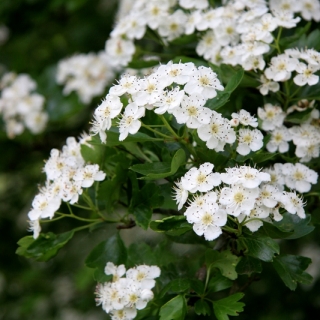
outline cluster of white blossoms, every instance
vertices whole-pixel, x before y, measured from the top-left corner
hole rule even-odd
[[[2,78],[0,84],[1,95],[0,98],[0,114],[2,114],[7,134],[9,138],[13,138],[18,135],[22,134],[25,128],[29,129],[33,134],[37,134],[43,131],[47,123],[48,118],[48,114],[43,111],[43,108],[45,100],[43,96],[37,93],[33,92],[36,88],[36,83],[26,74],[22,74],[18,75],[12,72],[5,74]]]
[[[114,276],[113,277],[112,281],[98,284],[96,290],[96,299],[97,305],[102,305],[103,310],[111,315],[111,320],[129,320],[134,319],[137,314],[137,310],[144,309],[149,301],[153,299],[153,293],[151,290],[155,285],[155,278],[159,277],[161,271],[159,267],[153,266],[142,265],[126,270],[124,265],[115,266],[112,262],[107,262],[105,269],[105,274]]]
[[[266,79],[267,79],[266,83],[271,81],[272,85],[275,89],[276,85],[275,86],[274,82],[285,81],[290,79],[293,71],[296,71],[296,74],[293,79],[294,83],[299,86],[303,86],[307,84],[310,86],[315,85],[319,82],[319,76],[314,74],[316,72],[320,69],[320,53],[313,49],[305,49],[300,51],[299,49],[287,49],[284,53],[274,57],[271,59],[270,66],[264,70],[264,74]],[[268,91],[262,86],[262,92]]]
[[[99,165],[95,164],[86,164],[81,154],[81,144],[86,144],[90,136],[84,136],[78,143],[74,137],[67,138],[66,145],[63,146],[62,151],[52,148],[50,157],[46,162],[43,170],[46,174],[47,179],[44,187],[40,188],[40,192],[35,197],[32,203],[32,208],[28,214],[30,221],[30,230],[34,232],[34,238],[37,238],[41,229],[39,219],[52,218],[61,205],[61,201],[68,202],[72,204],[76,203],[83,191],[83,188],[88,188],[93,185],[94,181],[101,181],[105,179],[106,174],[99,169]]]
[[[169,63],[165,65],[161,65],[155,72],[141,79],[135,76],[123,75],[118,84],[110,88],[109,93],[95,111],[91,131],[92,135],[99,134],[101,141],[105,143],[107,138],[106,130],[111,128],[113,119],[119,118],[118,126],[120,134],[119,140],[124,140],[128,135],[137,133],[141,126],[141,119],[145,114],[145,110],[152,110],[159,115],[166,113],[172,114],[179,124],[185,124],[188,128],[197,130],[200,139],[206,142],[207,147],[216,151],[223,151],[226,143],[232,144],[236,141],[238,133],[238,143],[237,152],[242,155],[246,155],[253,151],[261,149],[263,145],[263,136],[260,130],[245,128],[248,126],[257,127],[257,120],[244,110],[232,114],[232,120],[226,119],[219,113],[205,106],[207,101],[217,95],[217,90],[224,89],[216,75],[211,69],[203,66],[197,68],[193,63]],[[129,97],[129,102],[122,113],[123,105],[120,98],[123,94]],[[236,126],[239,130],[235,131]]]
[[[196,49],[197,54],[217,65],[221,63],[235,65],[239,64],[246,70],[263,70],[266,64],[262,55],[270,51],[270,45],[274,40],[273,32],[279,27],[286,28],[294,28],[301,19],[294,15],[299,14],[303,19],[320,21],[320,5],[318,0],[306,0],[295,2],[286,0],[258,1],[235,0],[229,1],[220,7],[210,8],[207,0],[196,1],[192,0],[166,0],[161,2],[153,0],[139,0],[134,2],[130,12],[125,16],[120,17],[109,39],[106,43],[106,51],[116,66],[124,66],[131,60],[135,50],[134,39],[141,39],[149,28],[157,32],[164,41],[171,41],[183,35],[197,34],[199,39]],[[303,65],[300,70],[303,74]]]
[[[58,83],[64,85],[63,93],[67,95],[74,91],[79,95],[81,101],[86,104],[90,103],[93,97],[101,95],[104,91],[106,87],[114,78],[114,71],[107,56],[103,51],[98,53],[80,54],[61,60],[58,64],[56,79]]]
[[[320,130],[319,121],[320,115],[319,110],[313,108],[314,104],[314,101],[310,103],[306,100],[300,100],[297,105],[291,106],[285,113],[280,106],[270,104],[270,103],[265,104],[263,108],[258,108],[258,115],[261,120],[261,128],[271,134],[269,142],[266,145],[267,150],[272,153],[275,152],[286,153],[289,149],[289,143],[291,140],[296,147],[295,152],[296,156],[300,158],[300,162],[309,162],[312,158],[316,158],[319,156],[320,146]],[[294,125],[290,127],[286,127],[284,123],[286,116],[294,111],[306,111],[309,110],[309,115],[303,122],[298,125]]]
[[[227,168],[225,173],[213,172],[214,165],[208,162],[201,165],[198,169],[193,167],[177,182],[174,188],[175,196],[179,211],[189,198],[189,194],[194,195],[188,202],[188,206],[184,213],[188,222],[193,224],[193,229],[197,235],[203,236],[209,241],[217,238],[222,232],[222,228],[227,222],[228,215],[235,217],[254,233],[263,225],[263,221],[279,221],[283,218],[278,209],[283,208],[292,214],[296,214],[301,218],[305,218],[304,204],[301,198],[296,194],[295,190],[299,192],[308,192],[311,188],[311,184],[316,184],[318,176],[316,172],[299,163],[295,165],[290,163],[282,164],[278,163],[272,168],[261,171],[247,166]],[[284,191],[284,185],[294,191]]]

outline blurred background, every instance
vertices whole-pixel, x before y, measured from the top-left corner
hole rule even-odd
[[[108,230],[102,229],[91,234],[79,233],[50,262],[36,262],[16,255],[17,243],[20,238],[28,234],[27,214],[30,209],[31,202],[45,176],[41,171],[44,159],[48,158],[52,148],[61,148],[68,136],[78,136],[83,130],[88,130],[91,114],[103,95],[95,98],[87,105],[83,104],[75,93],[63,97],[62,87],[56,84],[55,78],[57,63],[62,59],[78,53],[98,52],[102,50],[114,23],[119,4],[116,0],[0,0],[0,75],[10,71],[29,74],[38,84],[37,92],[44,95],[47,101],[45,106],[50,118],[47,128],[43,134],[35,135],[26,132],[12,140],[8,139],[0,119],[0,309],[0,320],[58,320],[95,320],[108,318],[101,308],[95,306],[94,295],[95,284],[91,270],[84,266],[85,258],[95,245],[109,236]],[[284,320],[320,319],[320,247],[319,224],[320,208],[313,215],[316,228],[314,232],[303,239],[282,242],[282,253],[299,254],[312,258],[314,262],[308,271],[316,278],[311,286],[299,286],[294,293],[287,289],[268,264],[264,263],[264,273],[248,287],[244,301],[246,303],[245,312],[237,319]],[[68,231],[68,220],[62,224],[51,224],[50,230],[56,232]]]

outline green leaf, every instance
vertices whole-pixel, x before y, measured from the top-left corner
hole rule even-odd
[[[205,301],[201,299],[196,302],[194,306],[195,312],[198,315],[211,315],[211,310],[209,304]]]
[[[112,146],[124,145],[124,144],[132,142],[138,142],[157,141],[162,141],[163,139],[154,138],[146,134],[139,132],[133,135],[129,134],[127,138],[123,141],[119,141],[119,132],[118,128],[114,127],[113,127],[108,131],[107,132],[107,146],[111,147]]]
[[[230,97],[230,93],[225,91],[218,91],[217,94],[217,96],[212,99],[207,100],[205,107],[206,107],[212,110],[217,110],[223,106],[228,102]]]
[[[173,216],[165,218],[161,220],[157,220],[151,221],[150,226],[151,229],[157,232],[166,232],[170,235],[174,236],[175,235],[180,235],[192,229],[192,227],[186,220],[185,216]]]
[[[210,249],[209,248],[206,252],[205,257],[207,266],[211,268],[211,267],[215,267],[219,269],[222,275],[232,280],[236,279],[238,275],[235,269],[237,264],[240,259],[240,258],[234,255],[228,250],[220,252]]]
[[[17,254],[21,256],[23,256],[27,258],[32,258],[32,254],[28,253],[27,251],[28,247],[36,240],[32,237],[34,236],[26,236],[22,238],[16,243],[20,246],[17,248],[16,253]]]
[[[137,265],[143,265],[141,264],[152,265],[157,265],[158,263],[158,259],[155,253],[154,249],[144,242],[139,241],[141,242],[136,242],[132,243],[128,249],[128,253],[127,266],[129,267],[133,267]]]
[[[129,68],[133,69],[137,69],[150,68],[160,64],[158,60],[144,60],[140,59],[138,60],[134,60],[130,62],[127,66]]]
[[[164,178],[175,174],[180,166],[185,163],[186,159],[185,153],[183,149],[179,149],[174,155],[171,162],[172,163],[158,162],[142,164],[139,164],[131,166],[130,169],[141,174],[145,176],[139,179],[154,180]]]
[[[117,234],[102,242],[95,247],[88,256],[85,261],[86,266],[90,268],[95,268],[104,269],[107,262],[112,262],[116,265],[124,264],[127,259],[127,251],[121,238],[118,232]]]
[[[243,236],[238,239],[239,243],[243,245],[246,249],[246,254],[249,256],[268,262],[273,260],[275,254],[279,254],[279,247],[278,243],[274,240],[268,237],[261,237],[251,236],[247,235],[249,236]]]
[[[278,153],[261,152],[259,153],[255,153],[249,158],[255,163],[261,163],[271,159],[278,155],[276,154]]]
[[[254,234],[257,236],[269,237],[273,239],[283,239],[288,237],[293,234],[293,231],[282,231],[273,224],[272,224],[265,221],[263,222],[263,226],[259,228],[259,230]]]
[[[198,295],[202,295],[203,294],[205,289],[204,284],[203,282],[197,279],[193,279],[190,281],[190,285],[191,291],[192,291],[196,292]]]
[[[74,230],[67,232],[58,235],[50,232],[46,234],[40,234],[38,238],[34,240],[33,238],[29,236],[24,238],[20,239],[18,243],[21,247],[17,249],[16,253],[24,256],[28,258],[32,258],[38,261],[47,261],[56,255],[61,248],[74,236]]]
[[[289,114],[285,119],[285,121],[296,124],[300,124],[306,122],[310,117],[310,115],[313,109],[311,108],[308,109],[300,112],[294,112]]]
[[[161,307],[159,315],[160,315],[160,319],[158,320],[184,320],[184,319],[186,312],[186,304],[185,297],[182,295],[178,295],[169,301],[164,305]]]
[[[187,291],[190,287],[190,283],[189,279],[178,278],[178,279],[173,280],[166,285],[161,291],[159,295],[160,297],[164,297],[167,292],[170,292],[179,293]]]
[[[243,78],[244,74],[244,70],[241,68],[240,70],[236,71],[236,72],[231,78],[228,82],[226,86],[224,91],[231,93],[232,92],[239,86]]]
[[[195,33],[188,35],[184,35],[169,42],[172,44],[175,45],[184,45],[198,41],[197,40],[197,35]]]
[[[84,159],[87,163],[98,164],[100,165],[102,161],[105,150],[106,147],[103,145],[94,145],[88,146],[84,144],[82,144],[81,147],[81,154]]]
[[[243,298],[244,294],[242,293],[236,293],[226,298],[218,300],[213,302],[213,305],[214,313],[218,320],[229,320],[229,319],[228,315],[233,316],[238,316],[240,312],[242,312],[245,305],[244,303],[238,301]]]
[[[243,256],[237,265],[236,270],[238,274],[246,274],[249,276],[253,273],[260,273],[262,272],[262,268],[261,261],[252,257],[248,256]]]
[[[146,205],[145,206],[144,202],[133,208],[133,213],[135,217],[135,222],[142,228],[146,230],[148,229],[149,224],[151,220],[152,215],[152,211],[151,207]]]
[[[313,277],[304,271],[308,266],[311,262],[311,259],[306,257],[291,255],[279,255],[273,260],[273,265],[278,274],[285,284],[290,290],[295,290],[297,286],[297,283],[310,284],[312,281]]]
[[[103,201],[104,201],[107,213],[112,213],[114,208],[115,203],[119,200],[122,186],[126,182],[128,173],[127,166],[129,162],[124,160],[129,160],[122,156],[122,162],[118,162],[114,169],[115,171],[113,176],[111,180],[107,180],[103,182],[99,185],[99,189],[97,199]],[[116,160],[118,156],[116,155],[114,158],[109,159],[110,163],[115,157]]]
[[[231,287],[233,283],[231,280],[225,277],[218,271],[210,280],[208,284],[208,291],[213,292],[217,292]]]
[[[288,213],[284,213],[283,215],[283,219],[280,221],[272,223],[281,231],[284,232],[290,232],[292,233],[285,238],[288,239],[297,239],[302,237],[310,233],[314,230],[315,227],[310,225],[309,224],[311,220],[311,216],[307,213],[306,218],[302,219],[296,215],[295,215]]]

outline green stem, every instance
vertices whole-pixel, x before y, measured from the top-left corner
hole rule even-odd
[[[76,204],[71,204],[74,206],[78,208],[84,209],[85,210],[92,211],[92,209],[91,208]]]
[[[65,214],[60,212],[56,212],[56,214],[60,215],[61,217],[72,218],[80,221],[87,222],[101,222],[101,219],[90,219],[82,218],[73,214]]]
[[[52,222],[65,218],[64,216],[60,216],[60,217],[47,220],[39,220],[40,223],[47,223]]]
[[[89,228],[99,223],[100,222],[94,222],[92,223],[91,223],[87,225],[83,226],[73,229],[74,232],[81,231],[81,230]]]
[[[164,124],[166,128],[170,131],[175,138],[179,140],[181,139],[172,128],[163,115],[158,115]]]
[[[279,44],[283,28],[281,27],[280,26],[277,37],[275,40],[275,46],[279,54],[281,54],[281,50]]]
[[[164,134],[156,130],[145,124],[141,122],[141,126],[145,128],[150,131],[151,131],[160,136],[161,136],[166,139],[172,140],[172,137]],[[158,139],[158,141],[162,141],[162,139]]]
[[[206,291],[210,276],[211,266],[211,264],[207,269],[206,279],[205,283],[204,292]]]

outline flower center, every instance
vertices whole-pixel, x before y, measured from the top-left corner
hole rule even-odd
[[[198,112],[197,113],[197,108],[194,106],[189,106],[187,109],[189,116],[196,116]]]
[[[210,83],[209,78],[207,76],[204,76],[200,77],[199,81],[202,86],[208,86]]]
[[[242,202],[243,202],[244,198],[244,197],[243,193],[239,192],[237,192],[234,196],[234,201],[238,204]]]
[[[298,171],[297,170],[294,174],[294,178],[297,180],[303,180],[304,176],[302,172]]]
[[[206,175],[202,173],[200,173],[197,178],[198,185],[199,184],[201,184],[205,182],[206,180]]]
[[[201,220],[204,225],[208,225],[212,224],[213,220],[213,219],[212,215],[206,212],[203,216]]]
[[[217,134],[219,131],[219,125],[215,123],[211,125],[211,133]]]

